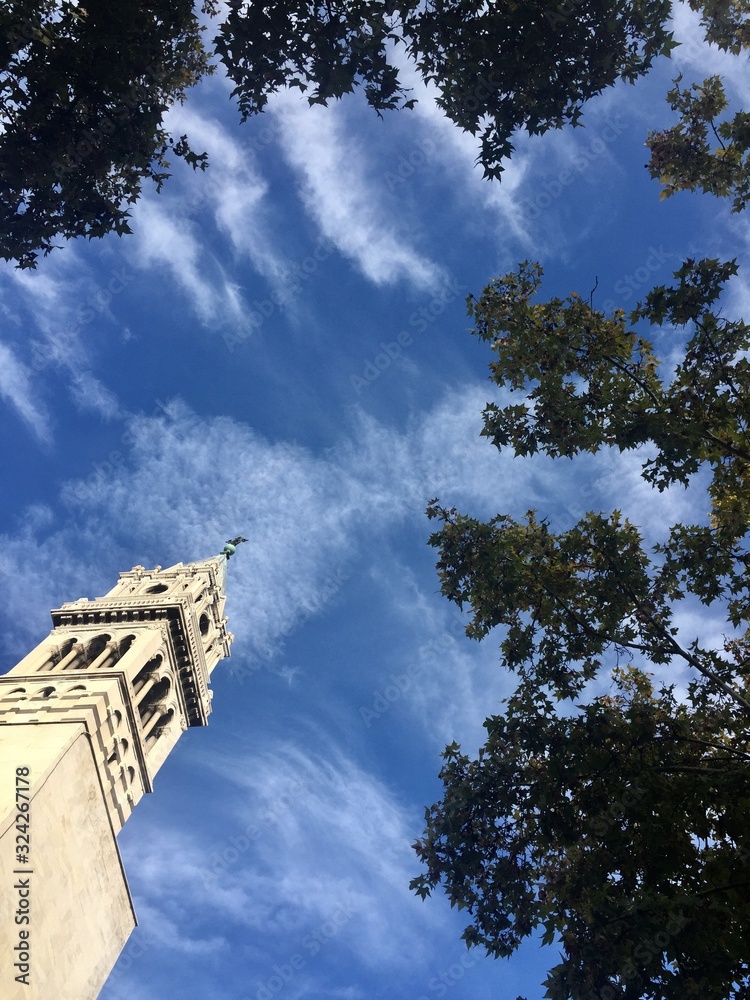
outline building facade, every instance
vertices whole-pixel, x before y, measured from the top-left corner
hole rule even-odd
[[[194,563],[150,570],[137,566],[122,574],[111,592],[94,600],[82,598],[52,611],[53,629],[49,636],[0,679],[0,919],[0,995],[9,1000],[92,1000],[96,998],[137,921],[115,838],[143,795],[153,790],[154,777],[187,727],[206,725],[211,708],[210,675],[220,660],[229,655],[232,638],[224,618],[226,562],[235,548],[229,543],[221,555]]]

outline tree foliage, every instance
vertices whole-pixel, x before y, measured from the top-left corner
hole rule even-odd
[[[483,433],[501,450],[569,458],[607,448],[643,453],[642,477],[657,491],[682,485],[704,501],[695,523],[670,525],[654,547],[619,511],[586,513],[576,524],[556,530],[534,510],[520,520],[505,513],[483,522],[431,501],[427,514],[441,523],[429,541],[438,549],[442,593],[472,614],[466,634],[480,640],[499,627],[501,664],[517,676],[517,686],[500,713],[486,719],[487,741],[473,760],[454,743],[444,753],[444,798],[426,811],[427,830],[415,846],[425,870],[411,885],[423,897],[442,885],[452,902],[471,916],[463,938],[497,956],[508,956],[532,933],[561,946],[562,954],[545,982],[550,1000],[726,1000],[750,999],[750,847],[746,819],[750,793],[750,326],[721,315],[721,291],[738,270],[736,262],[690,258],[675,271],[673,282],[655,287],[628,317],[621,309],[608,316],[578,295],[539,301],[542,268],[527,262],[468,301],[477,335],[491,347],[490,380],[502,390],[501,400],[486,404]],[[741,112],[717,126],[727,106],[719,80],[668,95],[680,123],[651,139],[651,170],[668,192],[697,189],[733,198],[736,212],[747,200],[747,116]],[[728,49],[745,36],[739,4],[703,4],[706,28]],[[684,604],[711,609],[714,637],[684,637]],[[679,698],[665,671],[682,664],[686,680]],[[669,351],[669,367],[657,357],[657,343]],[[656,694],[647,669],[663,678]]]
[[[327,0],[325,4],[286,0],[262,4],[253,0],[230,0],[214,46],[232,80],[244,119],[263,111],[271,94],[290,86],[306,93],[311,104],[325,104],[361,86],[373,109],[412,108],[415,102],[403,80],[406,63],[437,88],[438,103],[453,122],[480,139],[480,161],[487,177],[499,177],[517,130],[535,134],[579,122],[585,102],[619,80],[634,82],[675,45],[667,25],[671,0],[563,0],[555,6],[539,1],[490,5],[480,0]],[[146,177],[162,186],[173,154],[202,169],[206,156],[192,152],[186,137],[172,137],[163,127],[164,112],[211,68],[193,0],[119,0],[93,4],[51,0],[7,0],[0,13],[0,256],[33,268],[39,252],[49,253],[58,238],[129,232],[128,216]],[[688,0],[701,14],[707,37],[733,52],[747,41],[745,0]],[[741,153],[740,122],[736,122],[732,150]],[[216,0],[203,0],[202,12],[218,14]]]
[[[668,198],[681,190],[695,191],[699,189],[720,197],[733,196],[733,213],[745,208],[750,197],[750,114],[740,110],[730,119],[719,121],[719,117],[727,110],[728,102],[720,76],[711,76],[685,90],[680,87],[681,77],[677,78],[667,96],[671,108],[681,116],[678,123],[665,131],[649,133],[647,144],[652,154],[648,166],[651,176],[659,180],[662,186],[661,198]],[[750,5],[747,0],[688,0],[690,8],[700,12],[706,40],[724,50],[739,56],[750,47]]]
[[[519,677],[505,714],[487,719],[488,741],[473,762],[454,745],[446,751],[444,800],[428,810],[426,835],[415,845],[428,870],[411,884],[424,896],[442,883],[452,901],[472,914],[464,938],[496,955],[508,955],[524,937],[543,927],[546,941],[559,940],[565,956],[546,982],[552,1000],[750,998],[748,840],[736,807],[750,796],[747,746],[750,717],[750,488],[750,376],[748,326],[723,318],[714,310],[723,283],[737,270],[734,262],[688,261],[675,273],[675,284],[655,288],[630,317],[604,315],[578,296],[534,303],[542,269],[532,264],[491,284],[471,307],[478,335],[492,346],[491,380],[512,393],[504,404],[487,404],[483,434],[520,456],[541,452],[566,457],[607,447],[647,450],[642,475],[656,489],[707,482],[707,518],[695,524],[673,524],[663,541],[649,551],[638,528],[619,513],[590,512],[568,529],[556,532],[532,510],[521,522],[505,513],[484,523],[432,502],[427,513],[442,524],[430,540],[438,551],[442,593],[472,614],[466,634],[479,639],[501,626],[501,663]],[[635,667],[615,674],[616,695],[585,698],[593,683],[600,689],[609,668],[637,664],[659,670],[680,661],[692,674],[683,705],[666,685],[655,698],[644,671]],[[725,645],[682,639],[677,623],[684,599],[697,600],[725,619]],[[630,324],[667,324],[673,338],[682,337],[682,357],[672,373],[661,375],[652,343]],[[627,805],[597,837],[595,832],[612,801]],[[702,933],[716,919],[715,937]]]
[[[204,156],[193,153],[185,136],[173,138],[162,126],[164,114],[210,68],[191,0],[109,0],[105,3],[76,4],[55,0],[9,0],[0,11],[0,179],[0,256],[18,261],[21,267],[33,267],[39,251],[50,252],[57,237],[99,237],[110,231],[129,232],[128,215],[146,177],[162,186],[171,155],[182,157],[195,166],[203,166]]]
[[[575,0],[555,6],[534,0],[521,3],[489,4],[476,0],[407,0],[330,0],[324,4],[290,0],[262,3],[251,0],[229,0],[229,12],[215,44],[233,82],[244,118],[262,112],[271,94],[289,85],[309,94],[310,104],[325,104],[361,86],[375,111],[414,105],[403,82],[400,63],[404,55],[412,60],[422,78],[438,86],[438,104],[458,127],[482,138],[480,160],[487,176],[500,176],[503,158],[512,152],[511,136],[517,129],[536,134],[578,122],[584,102],[621,78],[633,82],[648,70],[656,56],[670,51],[674,44],[666,25],[671,6],[669,0],[645,0],[623,3],[612,0]]]
[[[662,198],[670,197],[678,191],[699,189],[720,197],[733,196],[733,213],[745,208],[750,197],[750,114],[740,110],[730,119],[716,123],[719,116],[726,110],[728,103],[720,76],[706,78],[701,85],[694,84],[687,90],[681,90],[679,78],[668,95],[672,109],[680,112],[681,122],[664,132],[650,134],[647,144],[652,152],[648,171],[663,184]]]
[[[510,700],[505,713],[486,720],[487,742],[473,761],[454,744],[446,748],[441,776],[446,788],[444,800],[427,811],[429,837],[416,847],[428,870],[413,885],[424,896],[443,878],[451,903],[470,912],[473,919],[464,936],[468,945],[484,945],[493,956],[509,956],[536,927],[546,943],[560,942],[565,954],[546,979],[547,996],[638,1000],[645,996],[666,1000],[747,998],[750,969],[750,841],[747,828],[749,751],[746,719],[739,722],[730,707],[694,710],[678,702],[668,688],[657,697],[641,671],[617,671],[615,693],[595,698],[576,715],[561,718],[543,692],[525,686]]]
[[[738,55],[750,47],[750,24],[748,20],[748,0],[687,0],[689,7],[701,15],[701,23],[707,41],[725,51]]]

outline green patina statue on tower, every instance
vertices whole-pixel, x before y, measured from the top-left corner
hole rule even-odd
[[[236,551],[236,547],[240,544],[248,541],[248,539],[242,536],[237,536],[237,537],[227,541],[221,553],[227,557],[227,561]]]

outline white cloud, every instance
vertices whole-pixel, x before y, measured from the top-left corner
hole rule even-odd
[[[76,406],[110,420],[119,415],[119,404],[115,394],[92,373],[92,352],[87,340],[95,340],[99,322],[111,317],[110,304],[128,287],[133,275],[125,268],[116,266],[102,277],[98,274],[96,281],[73,247],[67,246],[62,254],[53,256],[37,271],[24,270],[11,272],[10,279],[31,321],[22,346],[19,337],[14,350],[29,354],[29,364],[25,366],[29,392],[36,396],[38,412],[43,412],[42,400],[48,387],[44,376],[67,380],[69,392]]]
[[[394,708],[418,720],[431,745],[439,752],[455,739],[469,753],[487,739],[483,724],[489,713],[499,709],[501,699],[510,693],[516,682],[500,668],[497,642],[491,638],[483,643],[467,640],[464,628],[470,618],[435,592],[437,587],[424,585],[396,554],[389,560],[382,559],[373,574],[383,593],[390,594],[394,617],[400,620],[402,629],[395,641],[387,672],[380,663],[371,678],[373,689],[358,711],[360,721],[371,733],[378,734],[384,716]]]
[[[258,169],[248,130],[244,136],[248,141],[237,140],[220,122],[191,108],[178,105],[170,111],[168,125],[173,131],[188,134],[192,147],[208,153],[208,166],[205,171],[183,172],[180,180],[181,194],[179,200],[170,198],[172,213],[191,217],[204,208],[211,213],[217,226],[228,238],[235,253],[250,259],[257,270],[278,291],[282,290],[288,266],[273,234],[274,227],[278,226],[268,202],[268,184]]]
[[[81,329],[89,320],[82,322],[79,318],[79,303],[89,307],[97,289],[72,247],[66,247],[64,254],[52,257],[44,271],[16,271],[12,273],[13,282],[23,295],[24,303],[42,337],[31,337],[36,365],[41,370],[51,365],[72,370],[87,360],[88,354],[79,334]]]
[[[488,207],[492,214],[492,224],[497,227],[503,243],[507,238],[507,229],[524,247],[533,245],[528,223],[524,215],[521,197],[531,160],[527,142],[520,136],[516,143],[517,147],[512,159],[505,162],[501,181],[490,182],[484,178],[482,166],[476,163],[481,149],[478,138],[462,130],[449,119],[435,101],[439,91],[434,84],[424,82],[415,65],[406,55],[403,49],[394,48],[391,55],[398,68],[403,83],[417,101],[414,111],[402,113],[414,115],[421,137],[414,145],[415,150],[428,150],[429,158],[438,162],[454,176],[455,197],[471,198],[476,205]]]
[[[431,412],[413,421],[404,431],[385,427],[365,416],[353,433],[321,458],[296,445],[269,442],[245,426],[227,418],[201,420],[177,403],[167,415],[131,418],[117,448],[96,463],[88,476],[66,483],[60,499],[70,515],[71,521],[47,538],[34,565],[34,580],[28,579],[28,589],[37,592],[44,610],[49,589],[48,556],[65,566],[70,591],[81,589],[86,562],[100,567],[127,568],[117,564],[117,552],[127,549],[144,561],[165,564],[219,550],[225,538],[239,532],[251,540],[233,567],[231,626],[238,637],[236,668],[269,658],[301,622],[322,610],[339,589],[361,540],[407,521],[420,522],[426,500],[435,497],[479,518],[506,512],[521,517],[531,507],[566,528],[588,509],[611,510],[615,505],[639,523],[644,521],[648,539],[661,535],[664,524],[704,517],[703,490],[686,492],[679,487],[661,494],[647,486],[638,475],[643,455],[601,452],[566,464],[536,455],[532,460],[499,453],[479,433],[487,389],[473,385],[447,394]],[[24,580],[33,574],[22,553],[32,543],[33,528],[7,539],[0,552],[18,566]],[[7,595],[12,609],[16,591]]]
[[[642,465],[655,452],[650,448],[641,448],[636,451],[620,453],[613,449],[601,452],[597,457],[597,464],[594,469],[594,488],[602,500],[602,509],[618,508],[642,529],[647,544],[652,545],[664,538],[669,527],[676,523],[705,523],[708,515],[707,474],[702,472],[693,477],[688,489],[679,484],[661,492],[648,484],[641,475]]]
[[[324,236],[333,242],[345,256],[353,260],[365,276],[377,286],[405,281],[419,289],[432,289],[444,280],[442,269],[414,247],[408,228],[395,214],[395,204],[389,218],[387,212],[392,202],[381,179],[372,178],[362,149],[353,135],[348,133],[341,105],[327,108],[310,107],[294,93],[277,96],[272,105],[272,113],[280,123],[280,140],[285,156],[301,177],[301,194],[307,210],[316,222]]]
[[[187,890],[203,908],[212,908],[211,921],[279,956],[296,950],[311,957],[325,950],[351,952],[365,968],[405,967],[432,946],[424,931],[446,919],[443,907],[426,907],[407,889],[415,864],[410,845],[421,817],[409,812],[377,777],[370,775],[318,733],[312,735],[317,751],[288,743],[268,745],[261,752],[235,738],[231,750],[200,754],[200,763],[211,771],[233,809],[224,820],[222,838],[212,843],[174,831],[162,831],[157,838],[142,835],[131,859],[126,846],[126,862],[134,882],[144,887],[148,906],[168,913],[173,898]],[[188,946],[178,943],[170,930],[159,938],[166,947],[196,947],[193,930],[188,932]],[[170,842],[170,879],[159,878],[165,839]]]
[[[402,112],[414,116],[419,137],[405,156],[428,150],[428,160],[438,163],[451,180],[451,201],[468,203],[467,215],[473,219],[475,226],[494,231],[501,259],[497,267],[511,266],[520,250],[536,259],[564,255],[573,238],[577,243],[585,240],[599,213],[593,209],[601,202],[600,211],[607,211],[603,197],[590,203],[586,225],[578,218],[576,227],[567,226],[554,209],[562,208],[572,186],[583,178],[596,188],[613,183],[613,178],[622,172],[615,153],[616,143],[628,125],[627,114],[633,101],[623,87],[610,90],[585,104],[585,127],[549,131],[542,136],[529,136],[522,131],[513,135],[514,153],[503,162],[504,169],[499,180],[486,180],[482,166],[477,162],[481,149],[480,139],[454,125],[437,104],[438,88],[432,83],[426,84],[402,49],[394,48],[392,56],[402,79],[418,102],[413,112]]]
[[[12,406],[21,419],[41,442],[48,443],[51,439],[51,430],[49,417],[46,407],[40,402],[38,390],[35,388],[32,370],[22,363],[9,345],[0,342],[0,396]]]
[[[108,420],[114,419],[121,415],[119,403],[115,394],[90,372],[86,371],[74,372],[71,382],[71,390],[74,400],[81,410],[96,413]]]
[[[142,897],[136,897],[134,901],[139,923],[145,936],[151,938],[150,942],[160,948],[173,950],[186,955],[206,956],[229,950],[229,945],[225,938],[216,936],[202,938],[185,935],[184,928],[180,927],[161,909],[156,907]],[[159,867],[148,875],[150,857],[147,852],[144,862],[144,870],[139,874],[158,882],[163,873],[158,868],[163,869],[163,858],[160,859]],[[176,858],[174,864],[174,871],[181,871],[180,859]]]
[[[195,228],[187,219],[171,212],[168,202],[159,199],[159,195],[143,194],[133,213],[133,236],[128,246],[128,258],[133,266],[148,270],[160,267],[166,269],[187,296],[196,314],[205,325],[229,324],[233,327],[244,328],[246,324],[242,299],[235,284],[227,278],[222,269],[209,255],[197,237]]]

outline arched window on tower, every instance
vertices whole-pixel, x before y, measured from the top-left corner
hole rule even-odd
[[[90,640],[86,647],[86,658],[78,666],[90,669],[98,669],[108,665],[111,659],[116,656],[116,650],[110,646],[112,636],[106,633],[102,633]]]
[[[108,765],[115,763],[122,760],[128,748],[128,741],[123,738],[121,739],[116,739],[115,741],[113,750],[107,761]]]
[[[133,689],[137,696],[152,679],[152,675],[157,671],[161,665],[163,659],[161,654],[156,654],[144,665],[133,680]]]
[[[135,642],[136,636],[132,634],[113,640],[110,635],[102,634],[92,639],[87,648],[88,669],[110,669],[116,666],[119,661]]]
[[[151,750],[160,737],[167,731],[174,718],[175,713],[173,708],[170,708],[166,711],[161,713],[157,722],[151,730],[146,738],[145,747],[147,753]]]
[[[118,654],[118,659],[122,658],[131,647],[136,639],[135,635],[131,634],[126,636],[120,641],[117,652]]]
[[[62,669],[67,669],[75,665],[76,661],[81,655],[83,648],[76,637],[70,637],[62,642],[60,646],[52,649],[46,659],[38,669],[38,672],[50,671],[55,668]]]
[[[171,686],[171,682],[169,677],[164,677],[151,687],[140,702],[138,708],[142,725],[146,731],[154,721],[154,716],[160,713],[162,709],[162,704],[170,692]]]

